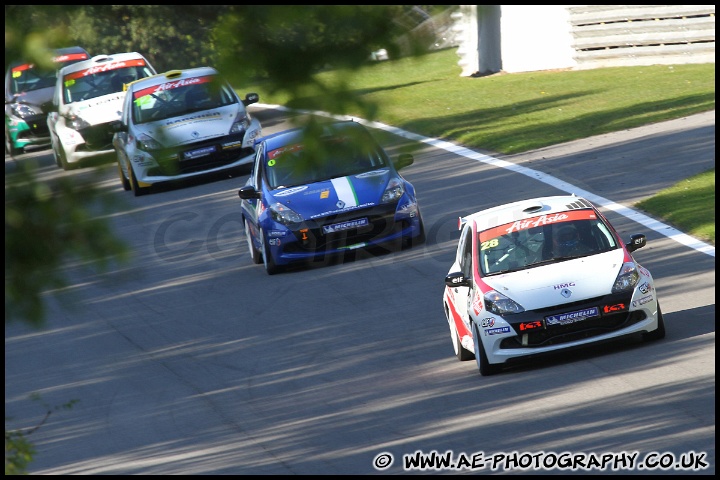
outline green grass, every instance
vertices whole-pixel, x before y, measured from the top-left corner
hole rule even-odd
[[[351,95],[338,99],[309,85],[291,100],[289,93],[270,91],[267,85],[259,84],[240,89],[241,96],[248,91],[258,91],[262,103],[286,105],[293,108],[344,113],[388,124],[426,136],[445,139],[474,149],[505,154],[513,154],[578,139],[683,117],[715,109],[715,64],[666,65],[612,68],[577,71],[550,71],[492,75],[478,78],[462,77],[455,49],[449,49],[417,57],[374,63],[354,72],[330,70],[316,74],[316,80],[327,86],[347,85]],[[677,185],[638,205],[648,213],[664,220],[685,232],[714,244],[715,234],[714,203],[714,170],[696,178],[681,181]],[[363,108],[357,101],[378,105],[377,110]]]
[[[677,228],[709,243],[715,244],[715,208],[714,204],[715,192],[715,168],[709,171],[683,180],[652,197],[640,202],[635,206],[656,215],[661,214],[663,219]]]

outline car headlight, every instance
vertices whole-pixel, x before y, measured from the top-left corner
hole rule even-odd
[[[639,273],[634,262],[625,262],[622,266],[612,288],[612,293],[620,293],[630,291],[635,287],[639,280]]]
[[[152,151],[161,149],[162,145],[151,137],[145,134],[141,134],[136,140],[136,145],[138,149],[148,152],[152,152]]]
[[[389,203],[397,201],[401,198],[404,193],[404,189],[403,184],[400,180],[396,178],[392,178],[389,182],[381,198],[381,203]]]
[[[272,219],[279,223],[286,225],[290,225],[300,223],[304,220],[300,215],[290,208],[280,203],[275,203],[269,206],[269,213]]]
[[[235,122],[232,125],[229,133],[240,133],[246,130],[250,125],[250,119],[249,115],[238,115]]]
[[[87,121],[78,116],[68,116],[67,119],[66,124],[68,127],[78,131],[82,129],[87,128],[91,126]]]
[[[491,290],[484,294],[484,302],[487,311],[498,315],[515,314],[525,312],[524,308],[516,302],[509,298],[494,290]]]
[[[14,104],[11,106],[11,110],[14,115],[21,118],[24,118],[38,114],[33,108],[28,105],[24,104]]]

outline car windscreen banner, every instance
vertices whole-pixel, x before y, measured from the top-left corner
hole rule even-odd
[[[551,224],[559,223],[569,221],[597,219],[597,217],[594,211],[590,209],[584,209],[582,210],[568,211],[535,217],[523,220],[519,220],[479,232],[479,238],[480,242],[484,242],[510,233]]]
[[[70,54],[60,55],[53,58],[53,62],[57,63],[76,62],[74,61],[84,60],[88,58],[88,54],[84,53],[74,53]]]
[[[115,62],[109,62],[105,64],[92,66],[90,68],[67,74],[63,77],[63,81],[65,82],[92,75],[99,73],[130,67],[145,66],[146,64],[143,59],[134,59]]]
[[[135,100],[136,99],[156,93],[169,90],[208,83],[211,83],[214,79],[215,75],[208,75],[210,76],[195,77],[169,82],[138,90],[133,94]]]

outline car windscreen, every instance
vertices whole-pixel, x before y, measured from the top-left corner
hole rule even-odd
[[[611,229],[595,213],[592,209],[585,209],[540,216],[505,224],[479,232],[478,241],[478,263],[482,276],[510,272],[604,252],[619,247]]]
[[[25,92],[37,90],[55,86],[56,74],[54,70],[44,70],[37,68],[32,64],[22,64],[11,68],[10,79],[10,93],[16,95]]]
[[[64,104],[87,100],[105,95],[122,92],[124,84],[153,75],[152,71],[141,58],[123,61],[115,62],[93,66],[76,72],[68,73],[63,76],[63,92]]]
[[[139,85],[133,93],[132,110],[132,117],[135,124],[139,124],[172,118],[191,113],[239,103],[229,86],[216,75],[206,75],[197,77],[181,79],[158,84],[145,88]]]
[[[288,145],[268,151],[266,157],[266,178],[271,189],[308,184],[335,178],[363,173],[387,166],[387,160],[381,148],[369,137],[361,138],[359,142],[356,137],[343,135],[323,138],[316,142],[305,142]]]

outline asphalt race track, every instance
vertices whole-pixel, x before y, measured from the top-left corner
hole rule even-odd
[[[48,296],[50,317],[43,331],[16,324],[5,328],[5,377],[6,429],[33,429],[51,409],[51,417],[28,437],[37,450],[30,474],[151,474],[304,475],[439,473],[581,474],[586,473],[715,474],[715,249],[634,212],[631,204],[715,164],[715,111],[678,120],[593,138],[515,156],[496,157],[488,152],[472,152],[412,135],[387,135],[386,147],[393,157],[404,147],[416,146],[416,162],[400,172],[416,186],[428,237],[427,244],[397,252],[356,252],[348,257],[272,276],[250,261],[239,216],[238,188],[246,182],[247,174],[174,188],[139,197],[123,191],[112,163],[104,167],[103,186],[123,200],[111,217],[116,233],[133,247],[133,261],[100,275],[75,262],[64,267],[73,285],[58,297]],[[644,344],[632,339],[533,362],[490,377],[481,377],[474,362],[459,362],[454,355],[442,306],[443,279],[452,262],[458,236],[457,217],[497,204],[570,191],[591,194],[626,240],[634,233],[646,233],[649,244],[634,255],[654,275],[668,333],[664,340]],[[17,161],[32,158],[41,163],[41,176],[88,175],[90,168],[64,172],[56,167],[49,149],[6,159],[6,174]],[[252,106],[267,133],[289,127],[291,112]],[[410,466],[410,460],[432,457],[448,457],[456,468]],[[76,400],[71,409],[53,408]],[[678,469],[682,463],[706,468]]]

